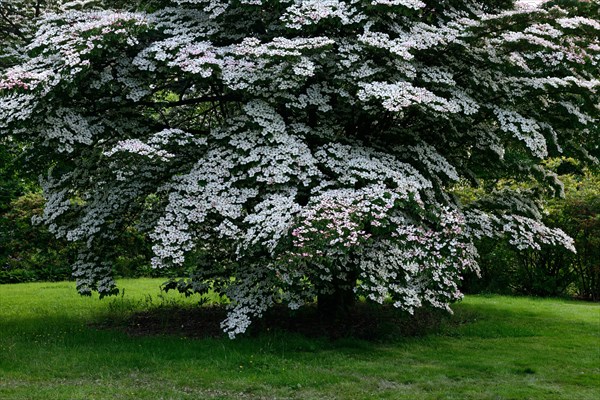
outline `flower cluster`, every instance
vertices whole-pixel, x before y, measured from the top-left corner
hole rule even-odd
[[[396,227],[389,237],[365,247],[359,258],[360,272],[359,279],[361,283],[356,290],[371,300],[380,303],[389,300],[393,301],[394,306],[413,313],[414,309],[427,304],[450,311],[448,303],[462,298],[458,285],[463,274],[467,271],[478,271],[476,260],[477,254],[466,231],[465,219],[458,212],[445,209],[436,213],[437,229],[415,224],[406,218],[398,217],[393,220]]]
[[[354,6],[359,0],[344,1],[336,0],[304,0],[302,1],[296,1],[293,5],[288,8],[286,13],[281,17],[288,27],[296,29],[301,29],[305,26],[317,24],[322,20],[334,18],[340,21],[344,25],[360,22],[365,16],[358,13],[358,10]]]
[[[573,252],[576,252],[573,240],[560,229],[556,228],[550,228],[546,226],[534,219],[514,214],[506,214],[498,216],[478,210],[469,211],[465,214],[468,222],[469,228],[474,236],[478,238],[485,237],[506,237],[510,244],[521,250],[528,249],[541,250],[543,246],[561,246]]]

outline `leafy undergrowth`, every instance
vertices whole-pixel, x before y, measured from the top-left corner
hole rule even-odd
[[[232,341],[223,336],[217,328],[224,310],[214,307],[199,311],[196,300],[158,292],[161,280],[140,279],[120,282],[126,295],[111,299],[84,298],[76,295],[73,283],[49,283],[0,285],[0,399],[576,399],[596,399],[600,391],[600,308],[599,304],[553,299],[516,298],[497,296],[469,296],[455,307],[455,316],[449,317],[426,313],[413,320],[387,309],[362,307],[348,324],[337,326],[337,340],[320,334],[328,326],[317,326],[311,309],[291,317],[285,310],[276,310],[248,335]]]

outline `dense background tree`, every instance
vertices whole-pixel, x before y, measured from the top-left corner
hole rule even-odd
[[[209,288],[229,297],[231,310],[222,327],[232,336],[245,330],[252,319],[280,301],[295,309],[317,297],[325,312],[336,314],[360,294],[375,302],[388,301],[409,312],[426,304],[443,308],[462,296],[457,286],[464,271],[477,270],[474,238],[503,237],[520,249],[559,245],[573,250],[573,241],[560,230],[543,226],[538,199],[544,193],[561,194],[561,182],[541,161],[548,156],[566,154],[593,165],[598,147],[598,72],[600,23],[576,6],[514,12],[511,1],[329,0],[180,0],[146,3],[135,12],[97,9],[93,3],[41,18],[35,38],[20,50],[20,63],[3,71],[0,81],[0,132],[33,144],[26,149],[29,168],[45,172],[42,185],[48,203],[41,218],[56,235],[80,245],[75,271],[80,292],[116,293],[111,267],[119,256],[118,245],[132,224],[152,238],[155,268],[190,265],[191,277],[173,284],[186,293],[205,293]],[[529,190],[489,187],[484,197],[466,207],[448,191],[459,182],[475,185],[486,182],[502,179],[531,182]]]

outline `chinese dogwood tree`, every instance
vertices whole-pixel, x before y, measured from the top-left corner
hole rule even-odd
[[[21,49],[22,62],[0,74],[0,132],[27,142],[30,164],[47,169],[41,180],[47,202],[42,219],[56,235],[81,244],[74,272],[80,293],[112,294],[117,290],[110,272],[115,248],[125,228],[134,226],[152,239],[156,269],[186,264],[193,269],[190,277],[177,283],[180,290],[199,293],[212,289],[230,298],[230,311],[222,326],[233,338],[276,302],[296,308],[315,299],[338,308],[358,294],[376,302],[389,301],[408,312],[426,304],[442,308],[461,297],[458,285],[462,272],[477,269],[475,239],[482,236],[505,237],[515,246],[539,248],[544,243],[572,248],[571,238],[538,222],[541,212],[531,192],[502,190],[466,207],[450,193],[455,184],[503,179],[538,182],[539,190],[560,192],[560,182],[542,166],[547,155],[570,154],[595,164],[598,140],[598,66],[600,50],[597,5],[589,4],[596,17],[582,15],[580,7],[512,10],[512,1],[426,0],[164,0],[126,11],[75,4],[40,19],[34,39]]]

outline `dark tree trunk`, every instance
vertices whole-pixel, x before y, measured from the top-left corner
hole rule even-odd
[[[348,279],[344,280],[334,279],[333,284],[334,292],[329,294],[319,294],[317,299],[318,305],[318,312],[322,319],[326,320],[338,320],[346,318],[356,302],[356,296],[353,289],[356,285],[356,279],[357,277],[355,273],[349,273]]]

